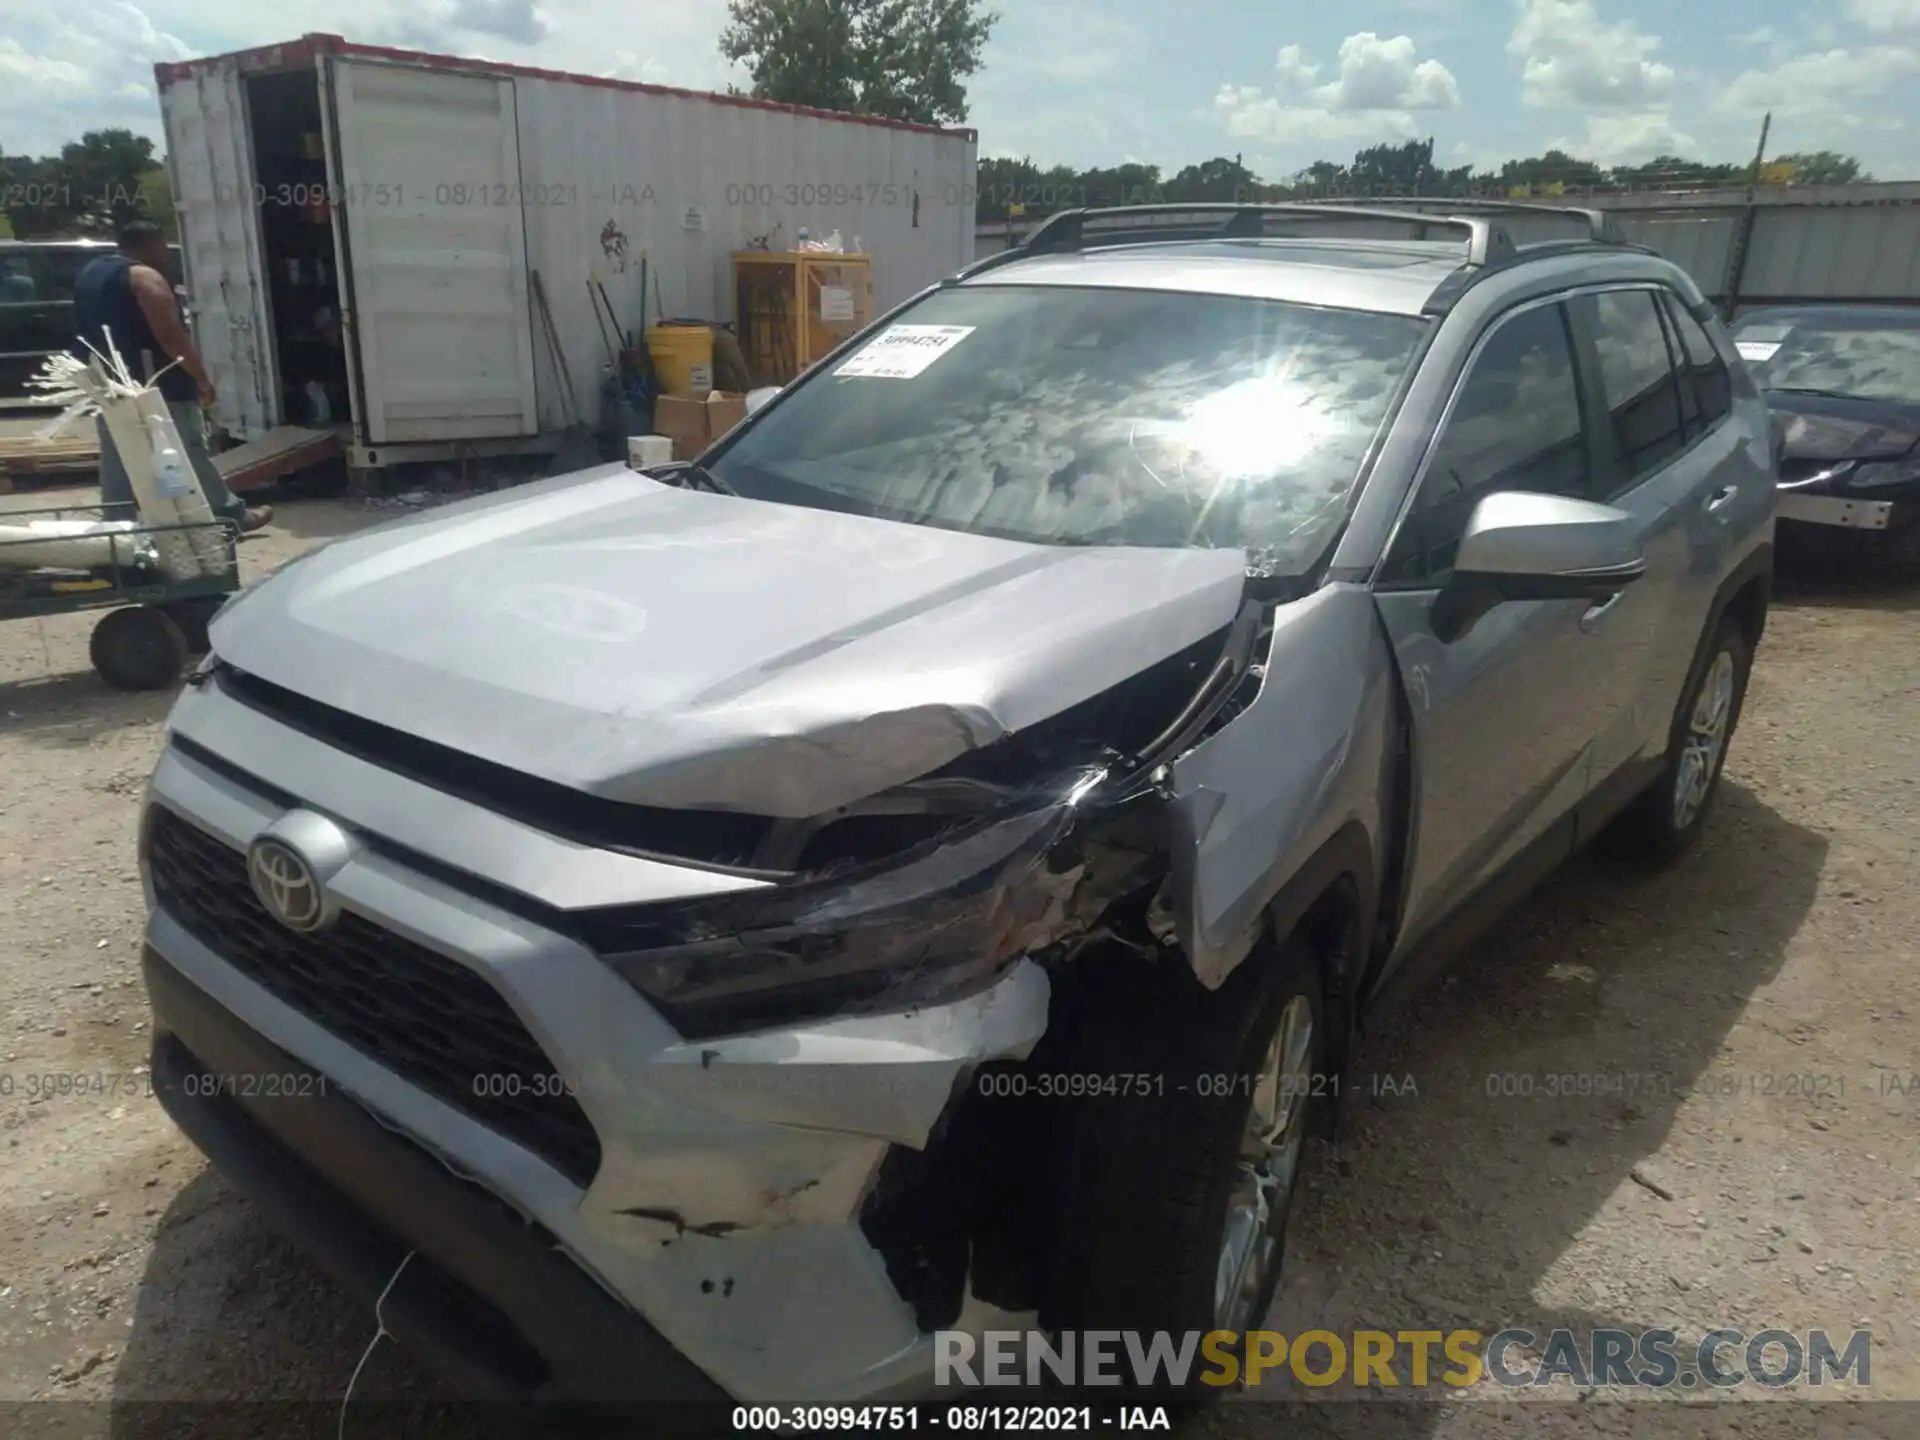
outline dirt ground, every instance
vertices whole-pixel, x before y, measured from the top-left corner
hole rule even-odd
[[[1913,982],[1920,881],[1920,580],[1861,572],[1785,577],[1712,824],[1694,856],[1651,882],[1583,860],[1547,886],[1447,980],[1403,1011],[1365,1053],[1381,1092],[1361,1099],[1338,1149],[1322,1148],[1294,1224],[1290,1281],[1272,1321],[1278,1329],[1592,1327],[1872,1332],[1872,1384],[1784,1398],[1750,1386],[1685,1407],[1603,1394],[1531,1403],[1485,1389],[1404,1403],[1325,1403],[1357,1392],[1272,1385],[1189,1424],[1194,1433],[1439,1437],[1628,1435],[1920,1435],[1920,1404],[1920,1380],[1920,1115],[1920,991]],[[340,1433],[339,1402],[375,1324],[261,1222],[175,1132],[145,1089],[146,1013],[136,965],[142,910],[131,837],[171,696],[117,695],[90,672],[83,616],[0,626],[0,1433],[13,1434],[479,1434],[479,1420],[441,1407],[434,1383],[389,1345],[374,1353]],[[282,504],[272,530],[242,547],[250,577],[320,539],[390,514],[345,501]],[[1587,1097],[1547,1098],[1560,1075],[1609,1076]],[[181,1406],[242,1400],[308,1403],[247,1411]]]

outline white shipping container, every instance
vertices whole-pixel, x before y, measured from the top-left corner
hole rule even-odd
[[[778,250],[839,231],[844,246],[870,255],[876,307],[881,312],[972,261],[976,133],[856,117],[656,86],[368,46],[317,33],[284,45],[155,67],[197,341],[219,390],[216,423],[243,440],[285,424],[351,423],[351,463],[369,467],[440,455],[526,448],[566,425],[568,378],[576,411],[593,422],[609,348],[588,282],[603,283],[622,331],[668,319],[734,320],[731,254],[765,240]],[[565,375],[554,365],[533,295],[536,272],[561,342]]]

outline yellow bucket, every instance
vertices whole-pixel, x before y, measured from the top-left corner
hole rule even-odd
[[[645,339],[653,367],[666,394],[687,398],[702,399],[713,390],[713,336],[711,328],[704,324],[670,322],[646,328]]]

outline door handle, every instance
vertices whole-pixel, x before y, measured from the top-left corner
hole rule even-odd
[[[1738,492],[1737,487],[1731,486],[1724,486],[1715,490],[1705,501],[1704,508],[1707,512],[1712,513],[1721,510],[1737,496]]]
[[[1594,605],[1584,612],[1579,621],[1579,628],[1585,633],[1591,634],[1596,631],[1624,597],[1625,591],[1617,591],[1605,600]]]

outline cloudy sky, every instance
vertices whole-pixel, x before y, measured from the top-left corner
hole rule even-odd
[[[1237,154],[1268,179],[1378,141],[1433,135],[1443,162],[1487,164],[1554,144],[1605,162],[1634,161],[1665,150],[1725,160],[1749,156],[1764,109],[1775,112],[1773,151],[1832,148],[1857,154],[1882,178],[1920,178],[1920,0],[1700,0],[1358,0],[1328,7],[1257,5],[1245,0],[995,0],[1002,17],[972,91],[982,151],[1083,167],[1136,159],[1170,169],[1218,154]],[[0,0],[0,152],[42,153],[87,128],[123,123],[159,137],[151,63],[294,38],[295,25],[358,39],[711,89],[730,78],[715,49],[726,0],[313,0],[296,23],[247,0]]]

